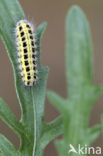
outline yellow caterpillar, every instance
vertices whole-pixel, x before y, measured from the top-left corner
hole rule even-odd
[[[23,81],[26,87],[27,86],[33,86],[37,80],[38,78],[37,61],[37,52],[38,54],[37,47],[37,43],[36,34],[33,29],[32,25],[26,20],[21,20],[17,23],[15,33],[16,31],[16,39],[18,54],[18,62],[21,76]]]

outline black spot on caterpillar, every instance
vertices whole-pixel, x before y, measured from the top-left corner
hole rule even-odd
[[[38,75],[37,62],[37,55],[38,51],[37,49],[38,45],[37,44],[36,33],[35,33],[33,28],[31,24],[32,23],[30,23],[26,20],[19,20],[21,21],[17,22],[16,29],[15,28],[16,35],[16,39],[18,55],[18,65],[20,70],[20,74],[23,81],[26,87],[27,86],[33,86],[38,79]]]

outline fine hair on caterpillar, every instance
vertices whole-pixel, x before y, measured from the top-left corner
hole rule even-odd
[[[39,51],[38,40],[37,35],[31,23],[26,20],[21,20],[17,22],[15,30],[16,41],[17,49],[17,57],[18,65],[20,73],[21,78],[24,83],[25,86],[32,86],[37,82],[38,78],[38,49]]]

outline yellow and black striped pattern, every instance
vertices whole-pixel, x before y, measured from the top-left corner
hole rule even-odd
[[[18,62],[21,76],[23,81],[26,86],[33,86],[33,84],[37,81],[38,77],[37,64],[37,51],[36,38],[36,34],[35,34],[33,29],[31,25],[28,21],[24,20],[21,20],[17,23],[16,28],[16,39],[18,51]]]

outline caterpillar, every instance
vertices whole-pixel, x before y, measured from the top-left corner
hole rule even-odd
[[[21,21],[17,22],[16,29],[15,31],[16,33],[17,52],[18,66],[19,68],[21,77],[23,82],[24,82],[25,86],[33,86],[36,82],[38,79],[38,72],[37,65],[38,67],[37,54],[38,54],[37,47],[37,37],[31,24],[31,23],[26,20],[19,20]]]

